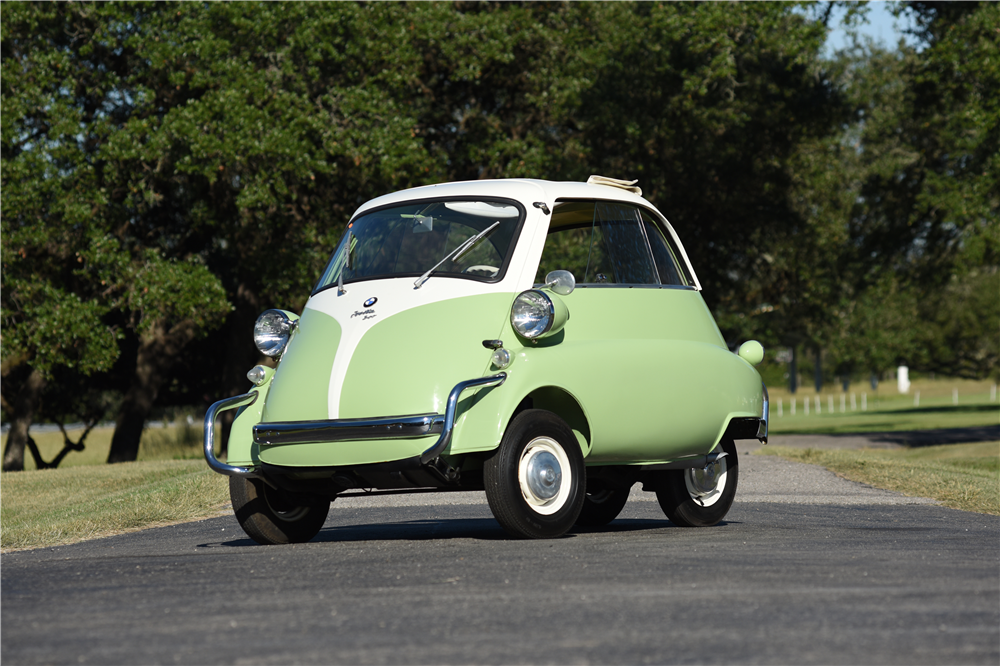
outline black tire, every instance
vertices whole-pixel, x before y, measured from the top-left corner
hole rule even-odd
[[[586,527],[598,527],[606,525],[613,521],[620,514],[627,502],[631,487],[613,487],[591,482],[588,486],[581,511],[575,525]]]
[[[308,542],[321,530],[329,511],[330,501],[326,498],[288,493],[272,488],[261,480],[230,476],[230,494],[234,512],[241,526],[248,536],[258,543],[264,545]]]
[[[512,419],[497,450],[484,464],[484,481],[487,499],[494,516],[508,534],[517,538],[553,538],[563,535],[575,524],[585,498],[586,480],[583,456],[575,436],[567,424],[553,413],[543,410],[525,410]]]
[[[732,439],[726,439],[721,442],[721,448],[727,455],[705,469],[670,470],[664,473],[656,493],[659,504],[669,520],[677,526],[686,527],[704,527],[716,525],[725,517],[732,505],[738,484],[739,464],[735,445]]]

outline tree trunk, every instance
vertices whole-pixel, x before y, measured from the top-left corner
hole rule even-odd
[[[41,393],[45,385],[45,380],[39,371],[32,369],[25,382],[20,388],[12,405],[12,419],[5,449],[2,470],[7,471],[24,471],[24,452],[29,436],[29,428],[39,407]]]
[[[819,346],[815,346],[815,355],[814,378],[815,389],[817,393],[821,392],[823,385],[822,358],[822,350]]]
[[[129,389],[125,396],[116,420],[116,425],[107,462],[112,463],[136,461],[144,425],[161,389],[168,377],[168,373],[181,356],[184,347],[194,339],[198,330],[192,321],[184,321],[167,329],[163,322],[157,322],[145,333],[140,336],[135,372]]]
[[[791,360],[789,364],[789,392],[794,395],[797,391],[797,383],[798,379],[797,372],[797,345],[791,346]]]

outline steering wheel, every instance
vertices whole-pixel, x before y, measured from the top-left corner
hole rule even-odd
[[[472,265],[462,270],[462,274],[466,274],[476,272],[486,272],[488,277],[495,277],[499,273],[499,269],[497,267],[486,265]]]

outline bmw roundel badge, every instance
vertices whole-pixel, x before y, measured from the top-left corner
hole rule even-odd
[[[366,307],[370,307],[374,305],[377,301],[378,299],[375,297],[371,297],[364,302],[363,306]]]

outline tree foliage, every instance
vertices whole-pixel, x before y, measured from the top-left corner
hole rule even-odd
[[[9,2],[2,7],[2,289],[4,409],[13,421],[4,468],[18,468],[33,416],[112,409],[117,425],[110,461],[134,459],[144,421],[156,405],[171,401],[200,403],[244,390],[244,371],[257,360],[247,331],[265,307],[299,308],[356,205],[387,191],[439,181],[516,176],[582,180],[592,173],[637,179],[683,237],[723,331],[733,341],[756,335],[768,344],[825,346],[844,370],[880,370],[902,359],[916,367],[978,375],[997,370],[996,331],[990,332],[998,274],[998,73],[996,4],[911,3],[927,48],[884,51],[863,44],[829,61],[821,56],[829,7],[772,3],[31,3]],[[73,401],[67,395],[111,392],[117,400]],[[968,307],[985,326],[957,325]]]

